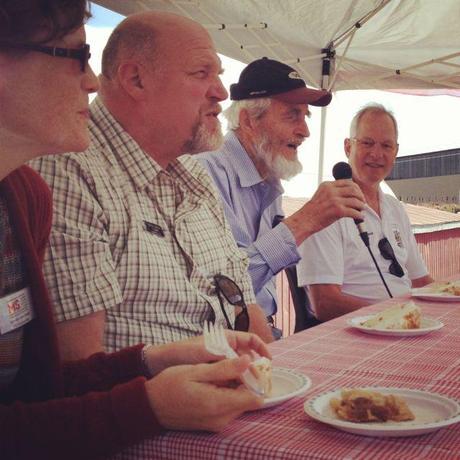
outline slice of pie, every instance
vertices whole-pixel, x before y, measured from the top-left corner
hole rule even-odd
[[[264,390],[264,397],[270,397],[272,390],[272,362],[268,358],[262,357],[253,362],[252,365],[254,369],[254,373],[259,382]]]
[[[451,282],[447,282],[438,286],[435,290],[437,292],[456,296],[460,296],[460,282],[458,281],[453,281]]]
[[[414,302],[410,301],[409,302],[395,305],[377,314],[371,318],[361,323],[362,326],[380,329],[416,329],[420,328],[421,322],[421,309]]]
[[[405,421],[414,420],[414,415],[403,398],[391,394],[385,395],[378,392],[361,389],[344,389],[341,393],[341,399],[333,398],[330,401],[330,405],[339,418],[348,421],[361,423],[368,422]]]

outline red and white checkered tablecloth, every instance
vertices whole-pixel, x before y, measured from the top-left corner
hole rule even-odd
[[[277,406],[243,415],[218,434],[187,432],[170,432],[130,448],[116,456],[116,460],[135,459],[185,459],[189,460],[220,459],[368,459],[460,459],[460,422],[432,433],[417,437],[388,438],[366,437],[343,432],[310,419],[303,411],[304,400],[326,391],[343,387],[364,386],[381,386],[417,389],[439,393],[460,401],[460,302],[446,303],[416,300],[424,315],[441,320],[445,325],[442,329],[422,336],[400,338],[364,334],[347,326],[346,318],[378,312],[390,305],[394,300],[374,305],[294,335],[270,345],[274,358],[274,366],[289,368],[306,375],[313,381],[312,387],[305,396],[297,397]]]

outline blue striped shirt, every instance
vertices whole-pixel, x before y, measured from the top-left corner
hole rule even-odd
[[[209,172],[220,192],[225,213],[238,246],[246,251],[250,259],[249,270],[257,300],[267,315],[273,315],[277,310],[276,284],[274,276],[283,269],[298,262],[300,258],[294,237],[286,225],[282,223],[274,227],[275,221],[284,216],[281,204],[283,189],[279,180],[268,182],[262,179],[250,158],[233,132],[228,132],[220,150],[200,154],[195,156]]]

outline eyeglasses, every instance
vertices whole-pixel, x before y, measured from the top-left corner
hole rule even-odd
[[[75,59],[80,61],[80,67],[82,72],[85,72],[87,67],[89,58],[91,57],[90,48],[90,44],[84,44],[81,48],[75,49],[56,47],[46,46],[37,44],[19,43],[0,43],[12,48],[29,50],[44,53],[56,57],[68,58]]]
[[[381,254],[383,258],[387,260],[391,260],[392,262],[389,267],[389,273],[399,278],[404,276],[404,271],[396,258],[394,251],[390,243],[386,237],[384,237],[379,241],[378,246]]]
[[[370,138],[360,138],[355,137],[351,138],[351,140],[356,142],[359,146],[363,148],[363,149],[370,150],[374,148],[376,144],[379,144],[384,151],[387,152],[392,152],[397,148],[398,144],[390,141],[380,142],[376,142],[374,139]]]
[[[241,312],[235,317],[235,330],[248,332],[250,320],[248,312],[241,289],[239,287],[233,280],[226,276],[218,274],[213,277],[216,289],[216,292],[219,299],[220,305],[229,329],[233,329],[230,321],[224,307],[222,296],[227,300],[227,302],[234,306],[238,306],[242,308]]]

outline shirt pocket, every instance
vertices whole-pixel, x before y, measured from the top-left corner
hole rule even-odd
[[[246,256],[237,246],[229,227],[217,218],[215,211],[211,211],[206,204],[197,208],[192,212],[183,217],[176,225],[176,237],[182,249],[189,257],[193,264],[199,267],[202,271],[212,275],[219,273],[227,273],[229,277],[235,274],[235,270],[242,271],[246,268],[243,260]]]

